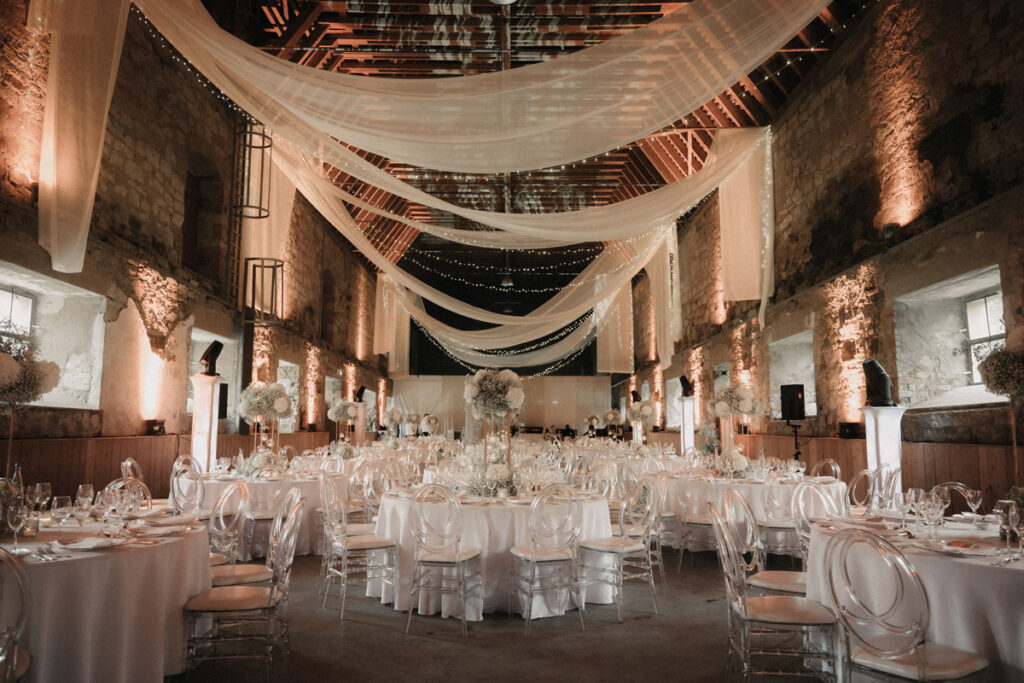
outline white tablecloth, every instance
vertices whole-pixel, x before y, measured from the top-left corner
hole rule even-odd
[[[210,588],[209,551],[206,527],[151,545],[134,545],[89,552],[73,552],[75,558],[49,562],[26,558],[24,566],[33,598],[23,644],[31,652],[31,668],[25,680],[50,683],[92,682],[102,683],[162,681],[164,676],[184,671],[185,629],[184,605],[190,597]],[[35,539],[40,542],[77,537],[77,532],[43,532]]]
[[[699,480],[679,478],[669,480],[669,503],[677,517],[681,511],[678,505],[680,487],[689,488],[697,509],[690,510],[690,514],[705,515],[707,502],[713,502],[721,512],[726,492],[730,489],[736,489],[748,504],[759,522],[763,522],[765,518],[762,496],[765,486],[764,481],[741,479],[718,479],[715,484]],[[787,519],[790,515],[790,506],[797,482],[780,482],[776,499]],[[715,541],[710,527],[696,527],[690,529],[692,545],[700,548],[714,547]],[[843,500],[846,493],[846,486],[844,482],[829,478],[818,480],[827,489],[834,499],[839,509],[843,509]],[[824,511],[817,502],[817,498],[812,498],[812,515],[824,516]]]
[[[486,504],[463,504],[462,546],[480,548],[482,552],[474,568],[480,572],[484,592],[483,601],[471,600],[466,615],[468,620],[481,620],[484,612],[505,611],[508,607],[509,574],[511,569],[510,550],[515,545],[530,546],[529,518],[530,505]],[[388,494],[382,501],[376,529],[377,535],[397,540],[399,547],[399,589],[396,601],[389,587],[371,585],[368,591],[372,596],[382,598],[384,602],[393,602],[397,610],[407,610],[415,555],[415,541],[410,528],[411,499]],[[611,534],[608,504],[603,499],[585,501],[582,506],[581,539],[605,537]],[[418,609],[420,614],[433,614],[439,612],[444,616],[462,616],[458,598],[453,595],[440,596],[434,592],[420,592]],[[557,595],[537,596],[531,615],[536,618],[561,614],[565,603]],[[588,588],[585,597],[586,602],[607,604],[612,601],[611,587],[594,585]]]
[[[960,558],[916,548],[898,539],[898,544],[918,571],[929,599],[931,611],[928,639],[939,644],[951,646],[979,654],[989,659],[992,664],[992,679],[1001,681],[1024,680],[1024,611],[1021,607],[1021,598],[1024,593],[1024,566],[1019,562],[1003,567],[991,566],[992,558]],[[807,597],[827,605],[831,604],[825,569],[825,547],[834,532],[815,524],[810,542]],[[978,533],[987,535],[992,542],[997,542],[997,529],[990,528],[982,532],[946,530],[939,532],[945,537],[975,537]],[[879,580],[872,580],[869,585],[879,591]]]
[[[292,488],[297,488],[306,501],[296,538],[296,555],[312,554],[317,546],[316,541],[320,533],[319,516],[317,510],[321,505],[319,482],[313,478],[292,480],[247,482],[249,487],[251,508],[254,512],[267,513],[274,513],[281,498]],[[205,483],[206,489],[204,511],[209,512],[225,489],[236,480],[207,479]],[[267,539],[265,533],[255,535],[250,553],[253,557],[266,557]]]

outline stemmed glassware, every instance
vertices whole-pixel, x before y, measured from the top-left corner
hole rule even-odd
[[[901,515],[900,531],[906,531],[906,521],[907,515],[910,511],[913,505],[914,500],[912,495],[909,492],[895,491],[892,502],[895,508]]]
[[[920,533],[920,529],[921,521],[924,515],[922,508],[922,502],[926,492],[920,488],[909,488],[905,495],[910,498],[909,505],[915,517],[915,533]]]
[[[978,513],[978,511],[982,503],[982,490],[967,489],[964,493],[966,502],[972,513],[973,521],[973,526],[976,530],[980,528],[980,519]]]
[[[22,505],[20,501],[16,501],[7,507],[6,520],[14,535],[13,546],[9,552],[15,556],[21,556],[27,554],[31,551],[23,546],[19,547],[17,537],[18,533],[23,527],[31,512],[28,506]]]
[[[70,496],[56,496],[53,501],[51,512],[53,518],[57,523],[58,530],[62,528],[64,522],[71,516],[73,504]]]
[[[936,496],[937,503],[940,507],[939,525],[941,525],[945,516],[945,512],[951,504],[951,491],[949,487],[945,486],[939,486],[934,489],[932,493]]]
[[[112,492],[108,491],[101,491],[96,495],[95,504],[95,510],[100,516],[104,529],[109,524],[111,511],[114,505],[114,496]]]
[[[1020,520],[1020,512],[1015,501],[1011,500],[999,500],[993,510],[999,515],[1000,529],[1006,536],[1005,558],[1008,560],[1013,558],[1014,556],[1011,550],[1011,538],[1014,533],[1018,533],[1018,550],[1020,547],[1020,541],[1018,528]]]
[[[52,485],[48,482],[40,482],[35,485],[39,488],[37,495],[40,512],[44,509],[49,502],[52,496]]]

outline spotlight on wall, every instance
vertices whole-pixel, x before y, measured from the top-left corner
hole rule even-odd
[[[150,419],[145,421],[146,427],[145,435],[165,435],[165,419]]]

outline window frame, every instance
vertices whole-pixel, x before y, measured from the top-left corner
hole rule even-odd
[[[974,349],[984,344],[990,344],[1006,339],[1005,322],[1005,308],[1004,312],[1004,331],[999,334],[975,338],[971,337],[967,310],[968,304],[978,301],[985,301],[989,298],[995,296],[1003,297],[1000,285],[986,290],[981,290],[961,298],[961,310],[963,327],[966,373],[970,385],[982,384],[981,378],[975,376],[974,355]],[[986,305],[986,322],[987,320],[987,303]]]
[[[35,324],[38,300],[35,294],[29,291],[5,284],[0,284],[0,290],[5,291],[12,294],[12,307],[13,305],[13,296],[20,296],[26,298],[30,301],[30,308],[29,323],[28,327],[23,334],[18,334],[5,328],[4,323],[0,320],[0,335],[20,339],[24,339],[30,336]],[[9,317],[7,325],[12,324]]]

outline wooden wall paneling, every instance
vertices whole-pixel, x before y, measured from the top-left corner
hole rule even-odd
[[[1004,497],[1008,490],[1012,486],[1013,470],[1012,449],[1008,446],[994,446],[984,445],[978,447],[978,454],[980,483],[984,496],[983,510],[990,510],[996,501]]]

